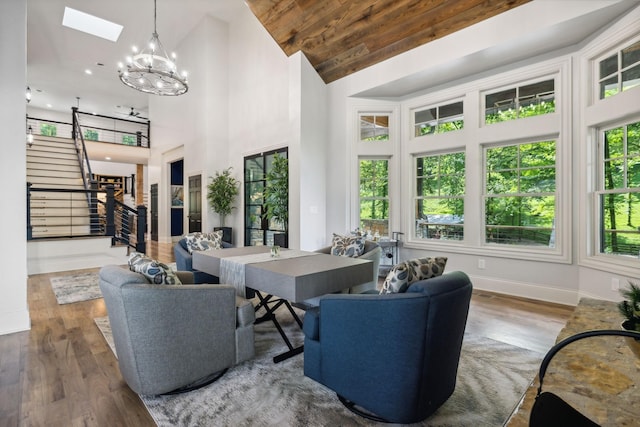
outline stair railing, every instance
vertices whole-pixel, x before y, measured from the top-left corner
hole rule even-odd
[[[144,254],[146,250],[145,235],[147,227],[147,209],[143,204],[134,209],[116,200],[114,196],[114,188],[112,184],[107,185],[105,190],[92,189],[88,190],[51,188],[34,188],[31,183],[27,183],[27,240],[105,236],[111,238],[113,245],[124,244]],[[72,204],[73,194],[82,193],[90,200],[88,213],[84,215],[78,215],[69,210],[69,214],[63,217],[59,217],[56,225],[47,226],[46,231],[33,224],[34,218],[34,202],[33,193],[44,192],[53,194],[45,201],[52,202],[62,202]]]
[[[76,151],[78,156],[83,184],[86,191],[90,190],[91,182],[93,176],[90,165],[83,134],[80,126],[77,107],[72,107],[72,138],[76,146]],[[91,203],[90,199],[88,199],[88,203]]]

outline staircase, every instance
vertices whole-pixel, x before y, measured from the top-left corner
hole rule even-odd
[[[39,136],[31,147],[27,149],[27,182],[31,183],[33,188],[47,188],[84,190],[81,172],[74,142],[65,138]],[[31,192],[31,220],[33,237],[66,236],[89,235],[89,211],[86,195],[81,193],[61,193],[47,192]]]
[[[126,264],[127,248],[123,246],[112,246],[110,237],[72,238],[76,236],[86,236],[90,234],[90,213],[86,193],[64,193],[53,191],[31,191],[31,214],[32,236],[41,239],[28,241],[28,274],[37,274],[59,271],[99,267],[106,264]],[[82,175],[74,141],[67,138],[35,136],[33,145],[27,149],[27,166],[26,181],[32,184],[31,188],[84,190]],[[46,237],[67,236],[71,239],[46,239]]]

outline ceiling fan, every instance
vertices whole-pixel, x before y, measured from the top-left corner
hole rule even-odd
[[[125,117],[129,119],[136,119],[147,120],[147,118],[143,117],[140,115],[140,111],[136,111],[135,107],[130,107],[130,112],[126,113],[122,111],[118,111],[117,114],[118,114]],[[125,106],[123,109],[126,108]]]

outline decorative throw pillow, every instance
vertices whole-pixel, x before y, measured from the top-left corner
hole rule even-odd
[[[130,270],[144,275],[152,284],[181,285],[182,283],[174,272],[165,264],[159,262],[148,257],[144,254],[137,252],[132,252],[129,257],[128,262]]]
[[[403,262],[392,267],[386,277],[384,281],[381,289],[380,294],[395,293],[400,293],[405,292],[408,287],[408,272],[406,264]]]
[[[410,285],[416,281],[423,280],[442,275],[444,271],[447,261],[447,257],[437,257],[433,258],[429,257],[424,257],[426,258],[412,259],[405,262],[408,269],[408,284]]]
[[[331,254],[332,255],[351,257],[357,257],[364,253],[365,241],[365,236],[343,236],[334,233],[332,241]]]
[[[405,292],[410,285],[418,281],[427,279],[442,275],[446,265],[448,257],[424,257],[426,258],[412,259],[398,264],[391,269],[384,281],[381,289],[380,294],[393,293],[400,293]]]
[[[185,235],[186,245],[189,253],[193,253],[193,251],[202,251],[222,248],[222,243],[223,229],[209,233],[196,232]]]

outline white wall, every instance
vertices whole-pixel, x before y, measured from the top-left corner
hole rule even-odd
[[[169,197],[170,181],[168,164],[184,158],[185,186],[188,176],[201,174],[205,185],[213,171],[227,167],[229,139],[228,132],[228,24],[207,15],[179,45],[176,50],[178,55],[178,67],[186,69],[189,73],[189,90],[186,94],[176,97],[166,97],[150,96],[149,111],[152,125],[151,134],[151,154],[148,184],[159,183],[159,242],[171,242],[171,234],[169,217],[170,203]],[[218,223],[218,218],[203,211],[203,230],[209,230]],[[185,190],[185,231],[187,228],[187,217],[188,195]],[[206,202],[206,191],[203,191],[202,209],[208,206]]]
[[[3,278],[0,283],[0,335],[31,329],[27,300],[27,253],[26,230],[26,190],[24,184],[14,185],[10,184],[26,182],[17,178],[25,176],[26,166],[26,128],[25,124],[26,110],[25,93],[26,85],[26,2],[22,0],[5,0],[0,3],[0,69],[2,73],[0,80],[0,115],[4,134],[3,155],[0,161],[0,181],[5,183],[4,192],[3,216],[0,222],[0,233],[7,245],[2,258]]]
[[[243,161],[244,157],[278,148],[289,147],[295,138],[290,117],[299,116],[299,103],[290,106],[290,61],[256,18],[247,7],[229,26],[230,38],[228,63],[229,67],[229,97],[228,101],[229,119],[229,142],[227,164],[232,167],[242,182]],[[238,208],[226,222],[233,227],[235,233],[234,240],[239,246],[244,243],[244,222],[242,209],[244,193],[242,188]],[[290,180],[294,179],[290,173]]]
[[[295,213],[290,215],[289,226],[290,232],[289,242],[291,247],[307,250],[315,250],[325,245],[326,239],[325,217],[326,207],[326,176],[331,171],[327,167],[327,141],[328,137],[327,122],[327,105],[326,86],[307,59],[302,53],[298,52],[291,57],[290,76],[290,121],[294,130],[292,134],[293,138],[290,148],[290,212]]]

